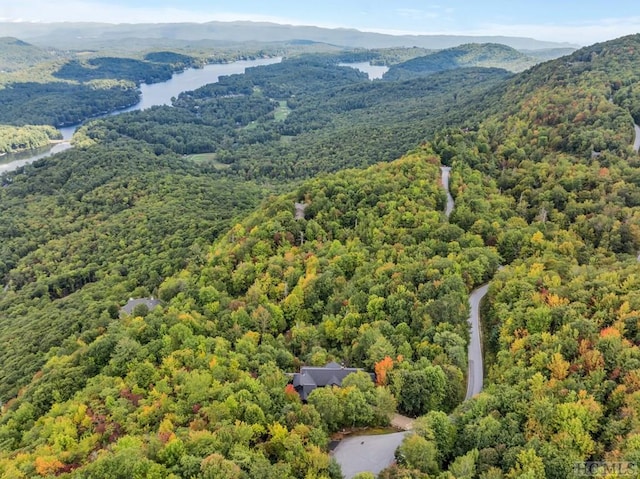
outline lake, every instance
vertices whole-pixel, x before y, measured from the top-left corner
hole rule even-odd
[[[114,115],[137,110],[143,110],[153,106],[164,105],[171,105],[171,99],[186,91],[191,91],[207,84],[214,83],[222,76],[244,73],[247,68],[281,62],[281,58],[273,58],[250,60],[246,60],[225,64],[210,64],[198,69],[189,69],[173,75],[171,79],[165,82],[150,84],[141,84],[140,88],[141,94],[141,101],[132,107],[114,111],[108,115]],[[7,171],[11,171],[19,167],[37,160],[71,148],[70,141],[79,124],[59,129],[63,136],[64,142],[38,149],[0,156],[0,174]]]
[[[11,171],[37,160],[63,151],[67,149],[71,148],[71,144],[67,141],[50,146],[46,146],[38,149],[18,152],[0,156],[0,174],[4,172]]]
[[[368,62],[358,62],[356,63],[340,63],[339,66],[346,66],[354,68],[359,70],[368,74],[370,80],[381,79],[383,75],[390,69],[386,66],[380,65],[372,65]]]

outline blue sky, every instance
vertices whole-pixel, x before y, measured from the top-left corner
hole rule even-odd
[[[347,28],[396,34],[460,34],[525,36],[544,40],[563,41],[583,45],[606,40],[632,33],[640,33],[640,0],[495,0],[491,1],[473,0],[326,0],[322,1],[284,0],[244,0],[222,1],[188,0],[77,0],[53,2],[49,0],[0,0],[0,19],[12,21],[99,21],[115,23],[194,21],[198,22],[243,20],[266,21],[299,25],[315,25],[333,28]]]

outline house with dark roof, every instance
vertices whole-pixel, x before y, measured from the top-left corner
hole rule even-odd
[[[292,384],[302,399],[306,401],[310,393],[318,387],[331,386],[341,386],[343,380],[347,375],[363,370],[359,368],[347,368],[335,362],[331,362],[323,367],[302,366],[299,373],[293,373]],[[374,380],[374,374],[370,374],[372,381]]]
[[[120,312],[126,314],[131,315],[133,312],[136,306],[141,305],[147,306],[148,310],[151,311],[157,306],[161,305],[161,301],[152,297],[148,298],[136,298],[138,299],[130,298],[129,301],[121,308]]]

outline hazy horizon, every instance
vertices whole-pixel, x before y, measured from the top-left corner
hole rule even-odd
[[[540,40],[585,45],[640,32],[640,7],[637,2],[624,0],[605,2],[594,0],[560,2],[547,0],[524,4],[498,0],[479,2],[448,0],[446,5],[416,0],[401,0],[392,2],[355,0],[349,2],[330,0],[315,5],[284,0],[265,3],[254,0],[237,0],[230,6],[199,0],[186,0],[179,2],[168,0],[112,0],[108,3],[101,0],[76,0],[53,3],[42,0],[23,0],[19,2],[0,0],[0,21],[48,23],[67,22],[94,22],[120,24],[137,23],[180,23],[187,22],[204,23],[214,21],[243,21],[268,22],[288,25],[354,29],[362,31],[399,35],[457,35],[526,37]]]

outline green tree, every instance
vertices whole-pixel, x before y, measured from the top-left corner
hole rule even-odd
[[[472,479],[476,477],[476,464],[479,456],[478,450],[474,449],[461,456],[457,457],[449,467],[448,471],[457,479]]]
[[[456,428],[448,415],[441,411],[429,411],[426,415],[419,417],[414,421],[413,430],[419,435],[429,441],[433,441],[436,445],[439,453],[438,460],[439,464],[444,464],[449,458],[453,451],[456,440]]]
[[[393,390],[395,395],[398,399],[398,406],[404,413],[415,416],[425,413],[428,411],[438,409],[441,405],[445,395],[446,377],[440,366],[428,366],[422,369],[402,370],[395,370],[393,376]]]
[[[542,459],[531,449],[526,449],[518,454],[515,467],[509,470],[507,477],[509,479],[544,479],[546,478],[544,465]]]
[[[404,439],[396,452],[398,462],[410,468],[417,469],[424,473],[431,474],[437,474],[439,470],[437,459],[438,452],[435,444],[416,434],[411,434]]]
[[[322,388],[317,388],[312,391],[308,398],[308,403],[316,409],[320,415],[324,423],[329,431],[335,431],[339,429],[344,422],[345,406],[338,396],[335,389],[331,387],[326,387]]]
[[[221,454],[213,454],[204,458],[201,464],[201,471],[203,479],[216,479],[224,477],[230,479],[239,479],[242,475],[241,469],[234,463],[226,459]]]

